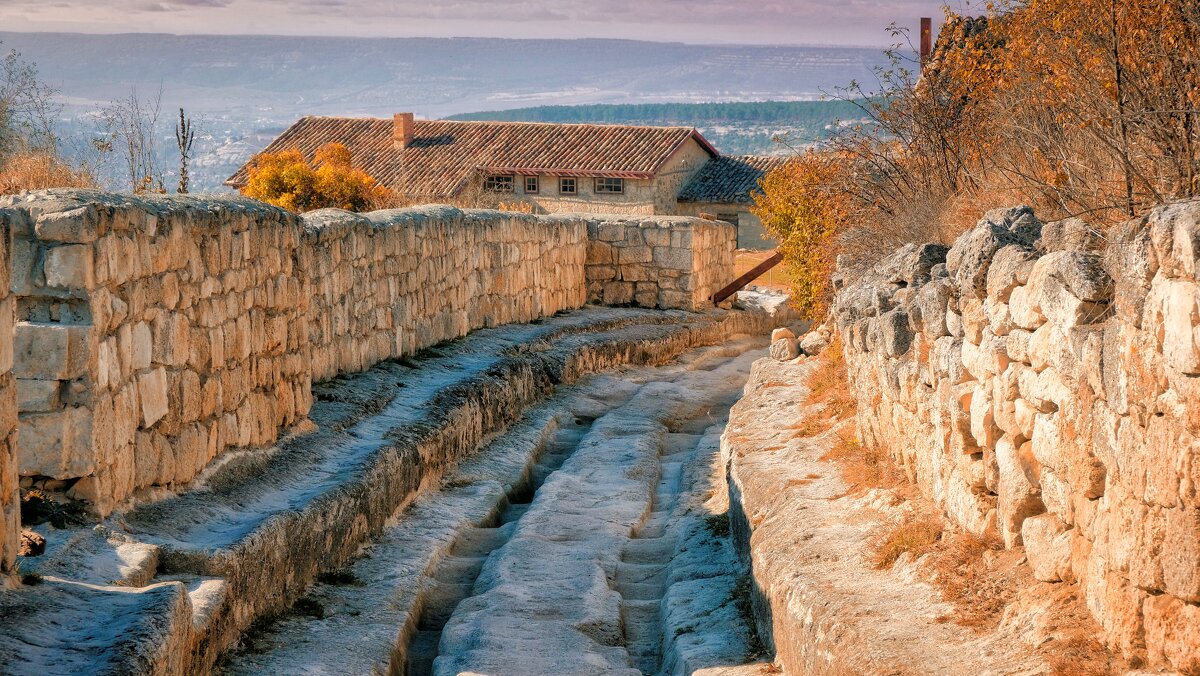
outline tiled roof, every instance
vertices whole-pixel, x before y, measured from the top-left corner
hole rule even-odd
[[[759,180],[769,171],[786,163],[787,158],[779,157],[749,156],[722,156],[709,161],[684,188],[679,195],[678,201],[730,204],[751,202],[751,194],[758,186]]]
[[[329,142],[340,142],[348,147],[355,165],[398,193],[411,196],[444,197],[455,195],[475,172],[545,174],[639,178],[652,178],[671,155],[691,137],[715,157],[719,153],[693,128],[607,125],[415,120],[413,142],[401,151],[393,148],[393,123],[392,119],[303,117],[269,144],[264,152],[298,149],[310,160],[316,149]],[[249,173],[247,164],[226,182],[235,186],[244,185]]]

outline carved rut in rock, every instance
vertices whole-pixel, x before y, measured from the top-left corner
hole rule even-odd
[[[341,573],[314,585],[297,610],[249,636],[222,666],[225,673],[338,673],[457,674],[679,673],[684,666],[741,664],[747,647],[729,592],[737,565],[731,549],[698,525],[712,515],[697,506],[724,481],[696,482],[719,465],[716,439],[761,343],[745,338],[725,346],[692,350],[674,365],[603,373],[561,390],[472,457],[447,472],[439,490],[423,495]],[[714,607],[703,611],[717,622],[682,625],[679,617],[668,618],[670,589],[677,582],[711,587]],[[671,565],[681,547],[703,563],[675,571]],[[702,643],[709,648],[700,658],[664,660],[664,654],[691,653]],[[689,490],[703,495],[682,501]],[[693,647],[681,649],[675,644],[684,639]],[[706,596],[688,589],[687,597]]]

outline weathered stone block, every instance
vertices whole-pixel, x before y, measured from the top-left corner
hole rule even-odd
[[[1046,582],[1071,581],[1073,577],[1070,560],[1072,534],[1058,518],[1051,514],[1043,514],[1025,519],[1021,528],[1021,537],[1034,575],[1038,580]]]
[[[13,373],[17,378],[48,380],[70,380],[84,376],[87,365],[87,346],[88,326],[48,323],[19,322],[14,329],[14,362]]]
[[[95,207],[86,206],[65,211],[41,214],[36,220],[34,230],[38,238],[42,240],[81,243],[89,243],[96,240],[99,218]]]
[[[54,247],[46,251],[44,261],[44,272],[46,286],[54,288],[84,290],[93,288],[94,282],[93,256],[91,246],[82,244],[74,244]]]
[[[22,412],[47,412],[57,410],[61,404],[59,395],[60,391],[61,381],[55,380],[17,379],[17,402],[18,410]]]
[[[138,397],[141,404],[142,422],[142,428],[149,428],[167,414],[169,406],[167,380],[165,370],[161,367],[141,374],[137,377],[138,391]]]

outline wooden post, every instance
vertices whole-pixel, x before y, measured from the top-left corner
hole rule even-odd
[[[927,64],[930,58],[932,50],[932,21],[930,17],[922,17],[920,20],[920,63],[923,68]]]
[[[752,269],[738,278],[733,282],[723,289],[714,294],[711,300],[715,304],[719,304],[757,278],[775,266],[783,260],[783,254],[777,251],[773,255],[760,263]]]

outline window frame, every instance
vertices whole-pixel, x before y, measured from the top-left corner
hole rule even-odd
[[[559,194],[566,195],[578,195],[578,182],[576,177],[567,177],[559,177]],[[565,187],[569,182],[570,186],[570,190],[566,190]]]
[[[616,195],[625,193],[625,179],[618,177],[596,177],[594,180],[594,192],[598,195]]]
[[[540,177],[536,175],[530,176],[524,176],[524,194],[540,194]],[[531,183],[533,187],[531,191],[530,187]]]
[[[490,174],[485,177],[484,186],[484,190],[487,192],[505,194],[510,194],[515,192],[515,181],[514,176],[501,174]],[[502,187],[507,181],[507,188]]]

